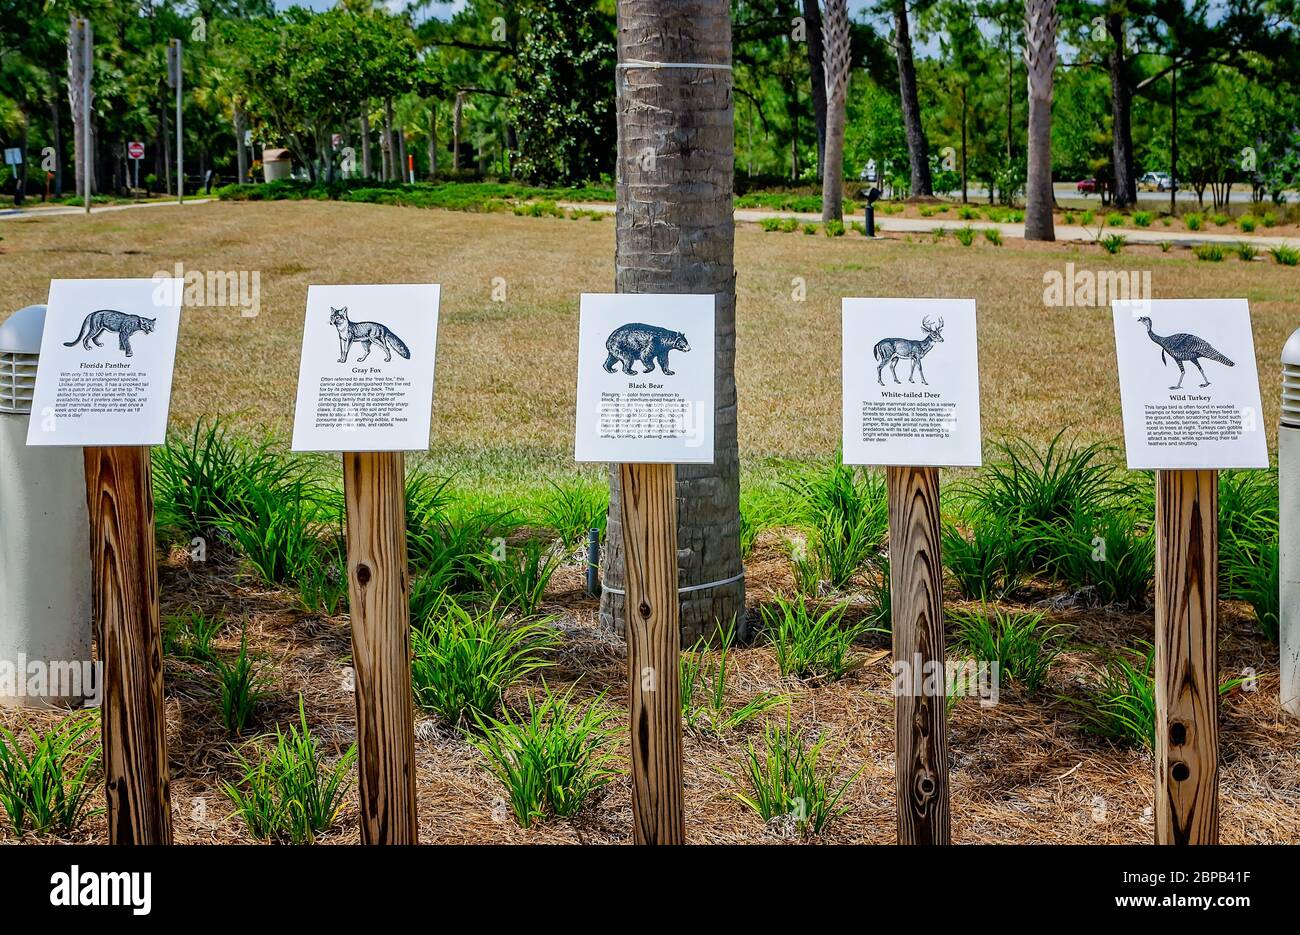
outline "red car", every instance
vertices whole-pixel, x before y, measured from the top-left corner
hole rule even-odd
[[[1095,193],[1099,190],[1096,178],[1086,178],[1077,182],[1076,189],[1079,194],[1090,194]]]

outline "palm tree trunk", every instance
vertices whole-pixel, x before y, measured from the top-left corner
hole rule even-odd
[[[70,18],[67,43],[68,59],[68,75],[67,80],[70,111],[72,119],[74,142],[73,151],[75,190],[77,197],[84,197],[85,174],[84,170],[85,166],[84,154],[87,143],[84,122],[84,110],[83,101],[85,66],[77,17],[74,13]]]
[[[1028,77],[1028,169],[1027,174],[1025,236],[1027,240],[1054,241],[1051,136],[1051,128],[1054,73],[1057,58],[1056,38],[1059,19],[1056,9],[1056,0],[1025,0],[1025,59]]]
[[[1132,92],[1125,46],[1126,38],[1125,21],[1121,12],[1107,15],[1107,28],[1111,41],[1108,62],[1111,88],[1113,167],[1114,172],[1113,205],[1118,208],[1132,206],[1136,201],[1136,186],[1132,145],[1131,114]]]
[[[824,66],[823,26],[819,0],[802,0],[803,11],[815,122],[818,136],[818,152],[817,175],[822,178],[824,172],[827,128],[827,87]]]
[[[371,132],[370,121],[368,112],[362,112],[360,119],[361,148],[362,156],[362,176],[368,179],[373,177]]]
[[[894,0],[895,37],[894,42],[899,73],[901,106],[910,163],[910,196],[915,197],[930,197],[934,193],[929,162],[928,142],[922,123],[909,28],[906,0]]]
[[[825,151],[823,169],[822,221],[841,221],[843,216],[843,152],[846,112],[846,94],[851,62],[851,34],[847,0],[825,0],[824,37],[824,55],[826,111]]]
[[[618,53],[620,63],[659,62],[724,66],[707,68],[620,67],[617,77],[618,166],[615,275],[617,291],[631,293],[699,293],[716,295],[715,457],[712,465],[679,465],[677,471],[679,586],[710,585],[682,595],[680,617],[683,642],[689,643],[720,625],[745,629],[743,576],[739,547],[739,464],[736,433],[733,178],[733,135],[730,15],[728,0],[684,0],[671,4],[647,0],[620,0],[618,7]],[[625,583],[619,476],[616,468],[610,472],[611,495],[604,565],[605,582],[621,591]],[[623,596],[606,590],[601,601],[601,622],[622,631],[625,611]]]

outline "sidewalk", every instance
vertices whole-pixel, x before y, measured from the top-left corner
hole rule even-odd
[[[21,218],[56,216],[86,213],[83,206],[71,205],[34,205],[17,208],[0,209],[0,221]],[[90,214],[97,214],[130,209],[166,207],[179,207],[176,201],[170,200],[115,204],[99,206],[92,205]],[[204,204],[217,200],[209,197],[189,197],[180,207],[197,204]]]

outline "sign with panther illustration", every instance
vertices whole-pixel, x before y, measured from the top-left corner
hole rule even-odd
[[[910,466],[977,466],[981,464],[981,436],[976,311],[973,299],[844,298],[842,304],[842,418],[844,463],[852,464]]]
[[[176,278],[141,279],[52,280],[50,289],[26,443],[38,446],[142,446],[162,444],[165,440],[184,283]]]
[[[311,285],[308,291],[292,448],[296,451],[426,451],[429,444],[440,290],[437,284]]]
[[[1246,299],[1113,300],[1112,306],[1128,468],[1135,469],[1267,468],[1269,463],[1249,308]]]
[[[643,463],[709,463],[713,462],[715,296],[709,295],[668,294],[584,294],[581,298],[575,444],[576,461]]]

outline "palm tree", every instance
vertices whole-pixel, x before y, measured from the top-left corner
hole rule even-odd
[[[933,195],[933,187],[929,158],[928,142],[922,125],[915,67],[913,58],[906,0],[891,0],[895,26],[894,44],[899,73],[901,106],[910,163],[910,196],[915,197],[929,197]]]
[[[843,190],[843,152],[846,114],[846,94],[851,62],[851,34],[847,0],[825,0],[825,14],[823,18],[823,34],[826,116],[825,151],[823,165],[823,194],[822,221],[842,220]]]
[[[1054,74],[1057,58],[1056,38],[1059,21],[1055,0],[1025,0],[1025,59],[1028,76],[1028,166],[1026,196],[1026,221],[1025,236],[1027,240],[1054,241],[1051,129]]]
[[[621,66],[617,78],[618,167],[615,275],[617,291],[633,293],[699,293],[716,295],[715,459],[712,465],[678,465],[677,474],[679,576],[682,587],[728,581],[682,595],[680,610],[681,638],[688,644],[720,625],[744,627],[744,578],[729,581],[743,572],[739,543],[739,464],[736,434],[733,178],[733,131],[730,12],[729,0],[689,0],[668,4],[651,0],[620,0],[618,7],[618,53]],[[623,589],[625,580],[618,469],[610,475],[610,505],[603,577],[611,587]],[[606,590],[601,601],[601,622],[624,629],[624,596]],[[701,63],[703,68],[653,68],[635,64],[647,62]]]

